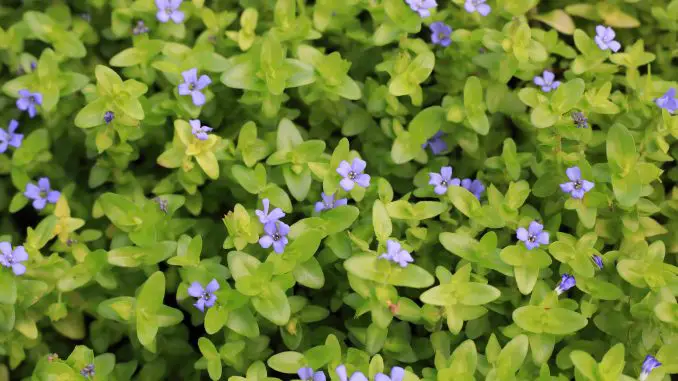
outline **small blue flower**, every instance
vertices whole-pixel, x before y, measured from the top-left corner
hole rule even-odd
[[[315,212],[320,212],[326,210],[334,209],[335,207],[347,205],[347,199],[345,198],[335,200],[335,194],[327,195],[322,191],[321,196],[323,201],[316,202],[315,207]]]
[[[431,13],[430,14],[430,9],[437,7],[437,2],[434,0],[406,0],[407,3],[413,11],[417,12],[422,18],[429,17]]]
[[[11,268],[15,275],[19,276],[24,274],[26,270],[25,265],[21,263],[27,261],[29,257],[23,246],[18,246],[12,249],[10,242],[0,242],[0,263],[3,267]]]
[[[566,170],[566,174],[570,181],[565,183],[560,184],[560,187],[563,192],[570,194],[572,198],[578,199],[582,199],[586,193],[590,191],[594,187],[594,183],[581,178],[581,171],[576,165],[575,167],[571,167]]]
[[[193,120],[189,120],[189,123],[192,129],[192,134],[198,139],[202,141],[204,141],[208,139],[208,133],[212,131],[213,129],[207,126],[201,126],[201,124],[200,120],[195,119]]]
[[[481,181],[477,179],[473,180],[467,178],[460,181],[461,186],[469,191],[474,194],[475,197],[480,200],[482,195],[485,190],[485,187]],[[453,181],[458,181],[458,179],[453,179]]]
[[[211,79],[206,75],[201,75],[199,80],[197,76],[197,68],[193,68],[186,71],[182,72],[182,76],[185,82],[178,85],[178,93],[183,96],[187,95],[191,95],[193,104],[196,106],[203,106],[206,100],[205,96],[201,91],[211,83]]]
[[[643,362],[642,367],[640,378],[641,381],[645,380],[654,369],[662,365],[654,356],[648,355],[647,355]]]
[[[30,118],[33,118],[37,114],[36,105],[42,105],[43,99],[42,94],[38,92],[32,93],[25,89],[21,89],[18,93],[20,97],[16,102],[16,105],[19,110],[28,112]]]
[[[410,253],[403,249],[400,243],[396,241],[392,240],[387,240],[387,253],[384,253],[378,257],[388,260],[397,264],[404,269],[410,263],[414,261]]]
[[[675,113],[678,108],[678,98],[676,98],[676,88],[670,88],[663,96],[655,100],[658,107],[665,109],[671,114]]]
[[[265,224],[264,227],[265,234],[260,238],[259,243],[261,247],[266,248],[273,246],[274,251],[279,254],[282,254],[286,245],[288,244],[288,240],[287,236],[289,232],[289,226],[281,221],[273,221]]]
[[[374,381],[402,381],[404,377],[405,373],[405,370],[401,367],[399,367],[395,366],[397,367],[392,367],[391,370],[390,377],[382,373],[377,373],[375,377]]]
[[[559,295],[575,286],[576,282],[575,278],[569,274],[565,273],[561,275],[561,280],[559,284],[556,288],[555,290],[557,293]]]
[[[611,50],[614,52],[620,51],[621,47],[620,43],[614,39],[616,35],[614,31],[611,27],[606,27],[602,25],[598,25],[596,28],[596,35],[594,39],[595,42],[601,50]]]
[[[6,131],[0,127],[0,153],[5,153],[9,145],[15,148],[19,148],[21,146],[24,135],[22,134],[15,133],[19,125],[18,121],[11,119],[8,125],[8,130]]]
[[[110,111],[106,111],[103,118],[106,124],[110,124],[113,120],[115,117],[115,116],[114,112]]]
[[[216,303],[217,297],[214,293],[219,290],[220,286],[216,279],[212,279],[205,288],[198,282],[193,282],[188,289],[188,294],[193,297],[198,299],[194,305],[196,308],[202,312],[207,308],[211,307]]]
[[[449,46],[451,43],[451,38],[452,28],[448,25],[443,22],[438,21],[431,24],[430,26],[431,36],[431,40],[433,44],[439,45],[445,47]],[[439,131],[436,135],[440,134]]]
[[[595,263],[598,268],[602,270],[604,266],[603,261],[601,256],[597,255],[593,255],[592,258],[593,262]]]
[[[162,23],[167,23],[171,18],[173,22],[177,24],[181,23],[184,19],[184,14],[179,8],[183,0],[155,0],[155,3],[158,10],[156,14],[156,19]]]
[[[368,381],[368,378],[361,372],[357,371],[353,373],[349,379],[347,375],[347,371],[345,365],[341,364],[335,369],[336,374],[338,375],[340,381]]]
[[[534,83],[541,87],[542,91],[547,93],[558,88],[562,82],[558,81],[554,81],[555,76],[551,71],[545,70],[541,76],[534,76]]]
[[[572,118],[575,123],[577,128],[588,128],[588,120],[582,112],[574,111],[571,113]]]
[[[323,371],[319,371],[315,372],[312,368],[308,367],[303,367],[298,370],[298,374],[299,378],[303,381],[326,381],[326,377]]]
[[[452,179],[453,168],[449,166],[446,166],[441,168],[440,174],[431,172],[429,175],[430,179],[428,184],[434,186],[434,192],[439,195],[442,195],[446,193],[449,186],[453,185],[457,186],[461,184],[459,179]]]
[[[447,144],[442,138],[445,134],[441,131],[438,131],[434,136],[430,138],[422,145],[422,149],[429,147],[434,155],[437,155],[448,149]]]
[[[519,240],[524,242],[528,250],[531,250],[540,246],[541,245],[545,245],[549,243],[549,233],[544,231],[543,230],[543,225],[535,221],[532,221],[527,229],[521,227],[517,229],[517,237]]]
[[[491,11],[491,7],[486,4],[486,0],[466,0],[464,7],[468,13],[472,13],[476,12],[483,16],[487,16]]]
[[[260,222],[264,225],[268,223],[277,221],[285,216],[285,213],[279,208],[274,208],[269,214],[270,200],[266,198],[262,200],[263,210],[256,210],[255,213],[258,217]]]
[[[134,35],[138,35],[148,33],[150,30],[145,24],[143,20],[138,20],[136,25],[133,29],[132,32]]]
[[[346,191],[351,191],[356,184],[366,189],[370,184],[370,176],[363,173],[363,172],[366,167],[366,162],[358,158],[354,158],[351,165],[344,159],[336,170],[343,178],[340,182],[341,187]]]
[[[83,377],[87,377],[87,378],[96,376],[95,375],[95,368],[94,364],[87,364],[80,372],[80,373]]]
[[[60,191],[51,190],[49,178],[43,177],[38,180],[38,185],[31,183],[27,183],[24,195],[26,197],[33,200],[32,206],[37,210],[41,210],[45,207],[47,203],[55,204],[58,200],[60,196]]]

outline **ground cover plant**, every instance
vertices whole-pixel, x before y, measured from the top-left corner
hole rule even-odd
[[[676,139],[678,135],[678,0],[341,0],[3,0],[0,13],[0,380],[126,380],[501,381],[667,381],[678,372],[678,179]]]

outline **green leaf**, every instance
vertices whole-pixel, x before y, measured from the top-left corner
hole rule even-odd
[[[306,361],[303,354],[296,352],[289,351],[285,352],[278,353],[270,357],[267,361],[268,366],[274,370],[282,373],[289,374],[296,374],[299,369],[307,365]]]
[[[557,88],[551,99],[551,109],[557,114],[561,115],[571,110],[579,101],[583,95],[585,90],[585,83],[581,78],[577,78],[561,85]]]
[[[108,112],[108,103],[106,98],[100,97],[88,104],[76,115],[74,123],[78,128],[90,128],[104,124],[104,115],[107,110]]]
[[[344,266],[348,272],[360,278],[389,284],[394,286],[398,286],[416,288],[427,288],[435,282],[433,276],[424,269],[416,265],[410,263],[407,267],[403,268],[396,265],[382,266],[378,266],[378,261],[388,265],[385,260],[370,255],[365,254],[353,256],[344,262]],[[379,271],[385,268],[386,271]]]
[[[617,173],[623,176],[629,173],[635,164],[637,158],[636,151],[636,146],[633,137],[626,127],[619,123],[615,123],[608,132],[606,142],[606,149],[608,162],[613,173]]]
[[[0,294],[0,304],[12,305],[16,302],[17,296],[17,287],[14,274],[10,271],[8,271],[3,268],[0,272],[0,288],[2,291]]]
[[[450,186],[447,191],[447,194],[450,200],[458,210],[466,216],[472,218],[477,212],[480,208],[480,203],[478,199],[470,192],[464,188],[459,186]]]
[[[286,325],[290,318],[291,312],[289,303],[287,297],[282,289],[274,283],[269,284],[266,292],[252,298],[252,304],[256,311],[273,323],[280,326]]]
[[[374,230],[378,240],[384,243],[388,237],[390,237],[392,230],[392,223],[385,206],[381,200],[375,200],[373,207],[372,215],[372,219]]]

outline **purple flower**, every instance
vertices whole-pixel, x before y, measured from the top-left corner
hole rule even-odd
[[[341,364],[335,369],[335,371],[338,376],[340,381],[368,381],[368,379],[363,373],[358,371],[353,373],[350,378],[350,380],[347,376],[347,371],[345,365]]]
[[[11,268],[15,275],[19,276],[25,273],[26,269],[25,265],[21,263],[27,261],[29,257],[25,250],[23,246],[17,246],[12,250],[11,244],[8,242],[0,242],[0,264],[5,267]]]
[[[572,118],[575,123],[577,128],[588,128],[588,120],[585,115],[581,112],[577,111],[573,111],[571,114]]]
[[[406,0],[407,3],[413,11],[419,13],[420,17],[424,18],[430,16],[430,9],[437,7],[437,4],[435,0]]]
[[[562,82],[558,81],[554,81],[555,76],[551,71],[545,70],[541,76],[534,76],[534,83],[541,87],[542,91],[547,93],[558,88]]]
[[[136,25],[133,29],[132,32],[134,35],[138,35],[147,33],[151,30],[149,28],[145,26],[145,24],[143,20],[138,20]]]
[[[195,119],[193,120],[189,120],[189,123],[192,129],[192,134],[198,139],[203,141],[208,139],[208,133],[213,129],[207,126],[201,126],[201,124],[200,120]]]
[[[382,258],[398,264],[400,267],[405,268],[410,263],[414,261],[410,253],[404,250],[399,242],[392,240],[387,240],[387,253],[384,253],[378,257]]]
[[[218,297],[214,294],[220,287],[218,282],[216,279],[212,279],[204,289],[199,282],[193,282],[188,289],[188,294],[193,297],[198,299],[195,304],[193,304],[196,308],[202,312],[207,308],[212,307],[215,303]]]
[[[211,83],[211,79],[206,75],[201,75],[199,80],[197,76],[197,68],[193,68],[183,72],[181,72],[185,82],[178,85],[178,93],[183,96],[187,95],[191,95],[194,105],[198,106],[202,106],[206,100],[204,94],[200,91],[207,87]]]
[[[110,124],[113,120],[115,117],[115,116],[114,112],[110,111],[106,111],[103,118],[106,124]]]
[[[376,374],[374,381],[402,381],[404,377],[405,371],[402,367],[397,367],[397,366],[391,368],[391,372],[390,377],[385,375],[386,374],[380,373]]]
[[[434,136],[430,138],[422,145],[422,149],[426,149],[426,147],[430,147],[433,154],[437,155],[444,151],[448,149],[446,142],[441,138],[445,135],[442,131],[438,131]]]
[[[462,180],[461,181],[461,186],[469,191],[474,194],[475,197],[480,200],[482,194],[485,190],[485,187],[481,181],[477,179],[473,180],[467,178]],[[453,181],[458,181],[458,179],[453,179]]]
[[[81,375],[87,378],[96,376],[95,375],[95,365],[90,363],[91,364],[86,365],[80,372]]]
[[[517,237],[519,240],[524,242],[528,250],[531,250],[538,247],[543,244],[544,245],[549,244],[549,233],[544,231],[543,230],[543,225],[535,221],[532,221],[527,229],[521,227],[517,229]]]
[[[26,184],[24,195],[26,197],[33,200],[32,206],[37,210],[41,210],[45,207],[47,202],[54,204],[58,201],[60,195],[60,191],[51,190],[49,180],[47,177],[43,177],[38,180],[38,185],[31,183]]]
[[[616,35],[614,31],[611,27],[606,27],[602,25],[598,25],[596,28],[596,35],[594,39],[595,42],[601,50],[611,50],[615,52],[619,51],[621,47],[620,43],[614,39]]]
[[[662,109],[666,109],[669,113],[673,114],[678,108],[678,98],[676,98],[676,88],[670,88],[663,96],[655,100],[656,105]]]
[[[594,183],[581,178],[581,172],[579,168],[575,166],[576,167],[571,167],[566,170],[567,177],[572,181],[560,184],[561,190],[566,193],[569,193],[573,198],[578,199],[582,199],[585,193],[589,191],[594,187]]]
[[[42,105],[43,98],[41,93],[36,92],[32,93],[25,89],[21,89],[18,93],[20,97],[16,102],[16,105],[19,110],[28,112],[30,118],[33,118],[37,113],[36,109],[36,105]]]
[[[346,198],[335,200],[335,194],[327,195],[323,192],[321,193],[322,201],[316,202],[315,207],[315,212],[320,212],[326,210],[334,209],[335,207],[347,205],[347,200]]]
[[[483,16],[487,16],[491,11],[491,7],[486,4],[486,0],[466,0],[464,6],[465,10],[469,13],[477,12]]]
[[[592,258],[593,261],[599,269],[603,269],[604,266],[603,261],[601,256],[597,255],[593,255]]]
[[[5,153],[9,145],[15,148],[19,148],[21,146],[24,135],[15,133],[19,125],[18,121],[11,119],[8,125],[8,130],[6,131],[0,127],[0,153]]]
[[[643,362],[642,367],[640,378],[641,381],[645,380],[654,369],[662,365],[654,356],[648,355],[647,355]]]
[[[259,239],[259,244],[264,248],[268,248],[272,245],[275,252],[279,254],[283,254],[284,249],[288,242],[287,236],[289,232],[289,226],[281,221],[272,221],[264,224],[264,230],[266,234]]]
[[[269,209],[270,203],[269,199],[266,198],[262,200],[263,210],[256,210],[255,213],[258,217],[260,222],[265,225],[270,222],[274,222],[285,216],[285,213],[279,208],[274,208],[269,214]]]
[[[370,185],[370,176],[363,173],[363,172],[366,167],[366,162],[358,158],[354,158],[351,165],[344,159],[336,170],[343,178],[340,182],[341,187],[346,191],[352,190],[356,184],[365,188]]]
[[[298,370],[298,374],[299,378],[303,381],[326,381],[326,377],[323,371],[318,371],[314,373],[313,369],[309,367],[303,367]]]
[[[156,16],[157,20],[163,23],[167,23],[171,17],[173,22],[177,24],[181,23],[184,19],[184,13],[178,10],[183,0],[155,0],[155,3],[158,9]]]
[[[450,46],[451,42],[450,36],[452,32],[452,28],[448,25],[442,22],[438,21],[431,24],[430,26],[431,36],[431,40],[433,44],[439,45],[445,47]]]
[[[440,174],[436,173],[429,173],[430,180],[429,181],[429,185],[434,185],[434,192],[439,195],[445,194],[449,185],[460,185],[460,179],[452,179],[452,175],[453,171],[452,167],[447,166],[441,168]]]
[[[561,280],[555,290],[557,293],[559,295],[575,286],[576,282],[575,278],[569,274],[565,273],[561,275]]]

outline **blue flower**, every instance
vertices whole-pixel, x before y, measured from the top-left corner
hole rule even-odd
[[[258,217],[260,222],[264,225],[268,223],[277,221],[285,216],[285,213],[279,208],[274,208],[269,214],[270,200],[266,198],[262,200],[263,210],[256,210],[255,213]]]
[[[437,2],[434,0],[406,0],[407,3],[413,11],[417,12],[422,18],[429,17],[430,15],[430,9],[437,7]]]
[[[442,138],[445,134],[441,131],[438,131],[434,136],[430,138],[422,145],[422,149],[426,149],[426,147],[430,147],[431,150],[434,155],[437,155],[448,149],[447,144]]]
[[[602,25],[598,25],[596,28],[596,35],[594,39],[595,42],[601,50],[611,50],[615,52],[619,51],[621,47],[620,43],[614,39],[616,35],[614,31],[611,27],[606,27]]]
[[[158,10],[156,14],[156,19],[162,23],[167,23],[171,18],[173,22],[177,24],[181,23],[184,19],[184,14],[179,8],[183,0],[154,0]]]
[[[113,120],[115,117],[115,116],[114,112],[110,111],[106,111],[103,118],[106,124],[110,124]]]
[[[545,245],[549,243],[549,233],[544,231],[543,230],[543,225],[535,221],[532,221],[527,229],[521,227],[517,229],[517,237],[519,240],[524,242],[528,250],[531,250],[540,246],[541,245]]]
[[[482,194],[485,190],[485,187],[481,181],[477,179],[473,180],[467,178],[460,181],[461,186],[469,191],[474,194],[475,197],[480,200]],[[458,179],[453,179],[453,181],[458,181]]]
[[[384,253],[378,257],[382,258],[398,264],[400,267],[405,268],[410,263],[414,261],[410,253],[403,249],[400,243],[396,241],[392,240],[387,240],[387,253]]]
[[[640,378],[641,381],[645,380],[654,369],[662,365],[654,356],[648,355],[647,355],[643,362],[642,367]]]
[[[566,174],[570,181],[565,183],[560,184],[560,187],[563,192],[570,194],[572,198],[578,199],[582,199],[586,193],[594,187],[595,183],[581,179],[581,172],[579,168],[575,166],[576,167],[571,167],[566,170]]]
[[[676,98],[676,88],[670,88],[663,96],[655,100],[658,107],[665,109],[671,114],[675,113],[678,108],[678,98]]]
[[[439,195],[443,195],[447,192],[448,186],[453,185],[460,185],[460,179],[452,179],[453,168],[449,166],[446,166],[441,168],[440,174],[431,172],[428,177],[430,177],[429,184],[434,186],[434,192]]]
[[[577,128],[588,128],[588,120],[582,112],[574,111],[571,113],[572,118],[575,123]]]
[[[534,83],[541,87],[542,91],[547,93],[558,88],[562,82],[558,81],[554,81],[555,76],[551,71],[545,70],[541,76],[534,76]]]
[[[347,371],[345,365],[341,364],[335,369],[335,371],[338,376],[340,381],[368,381],[368,378],[361,372],[357,371],[352,374],[350,378],[350,380],[347,376]]]
[[[363,173],[363,172],[366,167],[366,162],[358,158],[354,158],[351,165],[344,159],[336,170],[343,178],[340,182],[341,187],[346,191],[352,190],[356,184],[365,188],[370,185],[370,176]]]
[[[11,119],[8,125],[8,130],[6,131],[0,127],[0,153],[5,153],[9,145],[15,148],[19,148],[21,146],[24,135],[15,133],[19,125],[18,121]]]
[[[38,92],[32,93],[25,89],[21,89],[18,93],[20,97],[16,102],[16,105],[19,110],[28,112],[30,118],[33,118],[37,114],[36,105],[42,105],[43,99],[42,94]]]
[[[60,195],[60,191],[51,190],[49,180],[46,176],[38,180],[38,185],[31,183],[27,183],[24,195],[26,197],[33,200],[32,206],[37,210],[41,210],[45,207],[47,202],[54,204],[58,201]]]
[[[569,274],[565,273],[561,275],[561,280],[555,290],[557,293],[559,295],[575,286],[576,282],[575,278]]]
[[[467,12],[470,13],[478,12],[481,16],[487,16],[491,11],[491,7],[486,4],[486,0],[466,0],[464,7]]]
[[[206,75],[201,75],[199,80],[197,76],[197,68],[193,68],[186,71],[182,72],[182,76],[185,82],[178,85],[178,93],[183,96],[187,95],[191,95],[193,104],[196,106],[203,106],[206,100],[205,96],[201,91],[211,83],[211,79]]]
[[[266,234],[260,238],[259,243],[263,248],[268,248],[272,246],[275,252],[279,254],[283,254],[284,249],[288,242],[287,236],[289,232],[289,226],[281,221],[272,221],[264,224],[264,230]]]
[[[376,374],[374,381],[402,381],[404,377],[405,371],[402,367],[397,367],[397,366],[391,368],[391,372],[390,377],[385,375],[386,374],[380,373]]]
[[[29,257],[25,250],[23,246],[18,246],[12,249],[10,242],[0,242],[0,264],[5,267],[11,268],[15,275],[19,276],[25,273],[26,269],[25,265],[21,263],[27,261]]]
[[[132,32],[134,35],[138,35],[148,33],[150,30],[145,24],[143,20],[138,20],[136,25],[133,29]]]
[[[431,36],[431,40],[433,44],[439,45],[445,47],[449,46],[451,43],[451,38],[452,28],[448,25],[442,22],[438,21],[431,24],[430,26]],[[439,131],[436,135],[440,134]]]
[[[198,299],[195,304],[193,304],[196,308],[202,312],[207,308],[211,307],[216,303],[217,297],[214,293],[221,287],[216,279],[212,279],[205,288],[198,282],[193,282],[188,289],[188,294],[193,297]]]
[[[327,195],[323,192],[321,195],[323,201],[316,202],[315,207],[315,212],[320,212],[326,210],[334,209],[335,207],[347,205],[347,200],[346,198],[335,200],[335,194]]]
[[[80,372],[80,373],[83,377],[87,377],[87,378],[96,376],[95,375],[95,365],[93,364],[87,364]]]
[[[189,123],[192,129],[192,134],[198,139],[203,141],[208,139],[208,133],[212,131],[212,128],[211,128],[207,126],[201,126],[201,124],[200,120],[195,119],[193,120],[189,120]]]
[[[301,367],[297,373],[302,381],[326,381],[326,377],[323,371],[319,371],[315,372],[312,368],[308,367]]]
[[[593,261],[599,269],[603,269],[604,266],[603,261],[601,256],[597,255],[593,255],[592,258]]]

